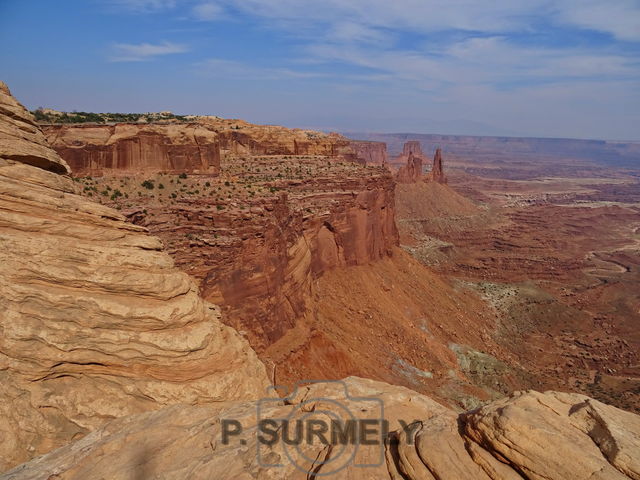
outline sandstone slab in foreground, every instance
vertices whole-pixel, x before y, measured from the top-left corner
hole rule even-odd
[[[458,415],[424,396],[402,387],[351,377],[344,381],[351,398],[346,398],[342,389],[328,383],[304,388],[287,403],[275,402],[261,411],[265,417],[301,419],[316,415],[345,418],[350,414],[374,419],[377,411],[363,407],[362,397],[378,398],[384,403],[384,415],[392,431],[382,445],[360,446],[350,463],[327,478],[415,480],[520,479],[547,479],[551,480],[640,478],[640,417],[577,394],[521,392],[472,412]],[[298,479],[321,478],[335,467],[329,460],[340,462],[341,446],[329,446],[318,443],[292,447],[279,443],[270,448],[257,444],[256,402],[236,402],[217,406],[199,407],[180,405],[117,420],[76,442],[23,465],[0,477],[4,480],[27,480],[45,478],[50,475],[60,479],[107,478],[114,479],[145,478],[180,479]],[[243,426],[242,436],[227,444],[221,443],[221,419],[236,418]],[[400,419],[408,423],[418,420],[409,430],[401,428]],[[376,464],[370,467],[357,466],[367,463]]]

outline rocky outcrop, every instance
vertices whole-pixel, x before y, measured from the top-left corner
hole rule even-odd
[[[177,173],[186,172],[218,174],[220,166],[220,148],[217,134],[197,124],[122,124],[112,125],[97,125],[85,124],[63,125],[49,125],[43,127],[47,139],[60,156],[67,160],[75,176],[94,175],[123,172],[131,173],[172,172]]]
[[[58,173],[69,173],[69,167],[48,145],[43,134],[36,124],[33,118],[11,94],[5,83],[0,82],[0,115],[3,119],[0,123],[0,158],[9,159],[35,166]]]
[[[412,153],[408,153],[407,162],[404,166],[400,167],[396,176],[396,181],[399,183],[416,183],[422,179],[422,157],[416,156]]]
[[[243,155],[314,155],[351,157],[354,153],[349,147],[350,140],[336,133],[328,134],[312,130],[294,129],[273,125],[258,125],[235,119],[224,119],[216,117],[197,117],[198,124],[218,134],[222,154]]]
[[[394,158],[393,162],[400,165],[399,169],[396,175],[396,181],[399,183],[415,183],[421,181],[423,178],[423,161],[426,160],[422,151],[420,142],[416,141],[409,141],[404,144],[402,153],[398,156]]]
[[[359,141],[350,141],[350,147],[354,150],[356,161],[365,165],[376,165],[387,166],[387,148],[385,142]]]
[[[443,184],[447,184],[447,179],[444,173],[443,169],[443,165],[441,148],[437,148],[435,152],[432,164],[432,168],[429,177],[432,181]]]
[[[403,156],[408,156],[412,154],[416,156],[425,157],[421,147],[421,143],[418,141],[408,141],[404,143],[402,153]]]
[[[27,112],[3,88],[0,99],[3,105],[14,104],[11,116],[4,109],[0,118],[0,249],[0,471],[81,437],[114,418],[157,409],[174,403],[211,404],[225,400],[261,398],[268,382],[264,367],[248,344],[234,330],[221,323],[219,309],[201,299],[197,286],[188,275],[177,269],[157,238],[149,236],[144,228],[128,223],[116,210],[94,203],[74,193],[77,185],[68,177],[53,173],[68,171],[64,162],[46,146]],[[25,126],[25,137],[14,136],[16,121]]]
[[[469,413],[457,414],[421,395],[403,388],[357,378],[348,378],[344,383],[312,385],[298,389],[283,402],[262,405],[259,419],[253,402],[211,407],[175,406],[118,420],[76,442],[19,467],[0,477],[4,480],[36,480],[54,474],[58,479],[111,478],[223,479],[277,478],[284,479],[337,478],[396,480],[464,479],[489,480],[547,479],[551,480],[618,479],[640,479],[640,417],[577,394],[520,392]],[[296,420],[318,421],[355,419],[368,422],[370,444],[339,443],[327,433],[327,444],[314,437],[297,445],[287,445],[280,441],[268,446],[260,442],[258,420],[273,419],[279,423],[284,418],[289,419],[292,439]],[[242,433],[223,443],[220,419],[234,419],[243,426]],[[380,418],[388,422],[389,435],[381,429]]]
[[[398,171],[396,177],[397,182],[405,184],[412,183],[416,183],[423,180],[432,181],[443,184],[447,184],[447,179],[443,171],[442,153],[440,148],[437,148],[434,155],[431,171],[428,176],[424,177],[422,172],[424,156],[421,149],[420,142],[416,141],[410,141],[405,143],[402,154],[394,159],[395,164],[403,162]]]

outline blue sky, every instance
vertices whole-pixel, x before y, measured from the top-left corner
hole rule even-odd
[[[515,135],[640,140],[640,0],[477,0],[27,0],[0,0],[0,77],[29,109],[42,106],[66,110],[137,112],[168,110],[183,114],[211,114],[257,122],[347,131],[363,131]]]

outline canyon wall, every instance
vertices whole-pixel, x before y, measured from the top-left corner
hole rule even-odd
[[[233,329],[221,323],[219,309],[200,298],[197,285],[187,274],[175,268],[173,260],[162,250],[162,243],[141,227],[128,223],[120,213],[75,194],[77,184],[64,174],[69,168],[47,145],[29,113],[11,97],[8,88],[0,82],[0,276],[0,467],[1,471],[81,437],[112,419],[177,403],[212,404],[225,400],[261,398],[268,383],[265,368],[249,345]]]
[[[365,165],[387,165],[387,150],[385,142],[361,141],[351,141],[350,146],[354,152],[356,161]]]
[[[226,320],[236,328],[248,332],[253,346],[259,350],[277,341],[307,313],[312,281],[330,269],[341,266],[360,265],[386,257],[399,242],[395,224],[393,178],[385,169],[362,175],[346,174],[335,164],[332,177],[309,178],[305,181],[283,179],[278,182],[275,193],[248,197],[247,204],[240,208],[241,198],[232,198],[224,201],[209,195],[183,199],[173,206],[138,200],[136,209],[123,211],[135,223],[144,226],[163,239],[180,266],[201,281],[201,291],[206,299],[223,306]],[[251,169],[268,168],[271,162],[253,159]],[[246,171],[243,178],[236,177],[228,189],[243,184],[252,172]]]
[[[75,176],[94,175],[101,175],[111,172],[145,173],[156,172],[188,172],[218,174],[220,165],[220,147],[215,133],[196,124],[139,124],[94,125],[85,124],[49,125],[42,127],[48,141],[61,157],[65,159]]]
[[[157,172],[219,174],[221,154],[242,155],[316,155],[336,157],[351,161],[357,161],[359,157],[348,139],[339,135],[267,125],[256,125],[238,120],[228,120],[215,117],[193,117],[191,123],[150,123],[84,124],[42,125],[47,141],[69,165],[75,176],[98,176],[120,172],[135,173],[153,173]],[[373,149],[368,155],[377,164],[382,164],[386,158],[384,145],[372,141]]]
[[[336,133],[325,133],[317,131],[293,128],[293,129],[275,125],[257,125],[242,120],[203,116],[197,118],[197,123],[214,132],[218,135],[222,153],[237,155],[312,155],[353,157],[353,151],[350,147],[350,140]]]
[[[251,184],[260,185],[266,194],[257,195],[253,190],[243,212],[235,198],[237,191],[229,191],[228,199],[204,194],[206,187],[200,186],[170,206],[150,198],[140,192],[125,203],[123,210],[134,223],[145,226],[163,239],[181,267],[197,278],[205,298],[224,307],[228,324],[250,332],[253,346],[259,349],[276,341],[306,314],[312,280],[331,268],[363,264],[388,256],[399,241],[394,218],[393,177],[385,168],[366,169],[356,164],[360,155],[366,155],[378,167],[386,162],[386,146],[382,143],[367,142],[358,151],[348,139],[339,135],[211,117],[195,117],[194,123],[45,126],[47,137],[60,154],[68,161],[75,175],[118,176],[119,172],[203,173],[214,170],[230,188],[252,189]],[[171,187],[166,179],[161,184],[166,196]],[[266,177],[278,163],[278,176]],[[255,173],[262,170],[263,186]],[[176,161],[176,152],[182,152],[181,162]],[[112,191],[127,191],[114,185]],[[220,154],[226,167],[221,169]]]
[[[221,323],[218,308],[199,297],[196,284],[163,250],[162,243],[109,207],[92,202],[74,193],[90,180],[71,181],[67,164],[48,148],[34,121],[0,82],[0,390],[0,473],[0,480],[175,478],[314,478],[331,474],[336,459],[345,462],[332,478],[424,479],[439,478],[515,479],[524,477],[560,480],[571,478],[612,479],[640,478],[640,417],[578,394],[519,392],[465,413],[457,413],[410,389],[352,377],[340,384],[327,382],[300,387],[285,399],[256,404],[269,384],[265,368],[239,333]],[[234,248],[243,249],[233,268],[216,270],[224,278],[202,278],[212,285],[238,281],[229,296],[263,292],[296,311],[294,294],[351,264],[354,269],[384,263],[397,241],[393,211],[393,179],[384,168],[367,168],[332,158],[261,159],[228,164],[229,179],[198,197],[193,197],[194,184],[172,211],[158,205],[160,195],[147,197],[148,207],[127,212],[131,219],[161,232],[170,249],[189,245],[182,269],[203,272]],[[466,331],[477,331],[480,324],[460,317],[454,290],[443,296],[444,282],[418,286],[384,275],[382,289],[401,300],[390,308],[412,313],[402,294],[412,291],[434,309],[438,305],[429,295],[440,294],[452,307],[427,323],[410,323],[402,334],[375,329],[366,311],[358,335],[341,334],[334,344],[317,345],[315,361],[331,363],[335,347],[350,342],[368,346],[371,361],[407,344],[414,362],[439,346],[415,338],[436,339],[444,325],[457,321]],[[265,419],[316,420],[326,418],[345,420],[389,421],[390,432],[370,444],[355,445],[340,459],[341,449],[309,440],[289,450],[282,442],[258,446],[258,422]],[[337,303],[343,326],[354,326],[362,298],[352,281],[327,297],[333,306],[338,295],[349,296],[348,309]],[[222,419],[238,419],[244,428],[231,442],[221,441]],[[396,364],[430,382],[435,376],[399,358]],[[418,275],[420,265],[408,263],[405,269],[408,280]],[[383,317],[383,326],[398,326],[392,311]],[[186,177],[161,178],[174,187]],[[458,373],[450,368],[442,374],[453,381]],[[253,310],[242,321],[256,322]],[[256,308],[272,308],[257,301]]]

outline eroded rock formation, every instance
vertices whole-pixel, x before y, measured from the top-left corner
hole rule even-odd
[[[395,180],[399,183],[416,183],[422,179],[422,158],[413,154],[414,153],[409,153],[407,157],[407,163],[399,169]]]
[[[270,446],[258,443],[258,420],[254,403],[237,403],[209,407],[175,406],[118,420],[78,441],[19,467],[0,478],[4,480],[31,480],[46,478],[54,472],[58,479],[108,478],[116,480],[133,478],[202,479],[289,479],[334,478],[397,480],[467,479],[482,480],[529,480],[640,479],[640,417],[577,394],[521,392],[469,413],[458,414],[411,390],[352,377],[345,380],[348,398],[341,384],[320,384],[301,388],[287,399],[287,403],[277,402],[262,407],[260,419],[289,419],[292,430],[296,420],[349,419],[353,417],[375,422],[382,417],[389,422],[390,435],[369,436],[372,445],[325,445],[318,439],[291,446],[278,442]],[[244,427],[241,435],[222,443],[220,419],[236,419]]]
[[[350,146],[355,152],[356,161],[365,165],[378,165],[387,166],[387,148],[385,142],[359,141],[351,141]]]
[[[0,115],[2,119],[0,123],[0,158],[7,159],[35,166],[58,173],[69,173],[69,167],[48,145],[43,134],[31,117],[10,93],[6,83],[0,82]]]
[[[434,181],[438,183],[447,184],[447,179],[443,170],[443,165],[441,148],[437,148],[435,152],[432,164],[432,168],[429,176],[430,180]]]
[[[349,146],[350,140],[336,133],[328,134],[312,130],[292,129],[275,125],[256,125],[241,120],[225,119],[214,117],[198,117],[198,123],[218,134],[222,152],[237,155],[307,155],[340,156],[351,157],[354,151]]]
[[[403,147],[402,156],[408,156],[411,154],[423,157],[424,155],[421,147],[421,143],[418,141],[408,141],[404,143]]]
[[[46,145],[30,114],[11,97],[4,83],[0,87],[0,315],[0,471],[77,439],[114,418],[156,409],[173,403],[209,404],[232,399],[251,399],[261,397],[268,382],[264,367],[246,341],[233,330],[221,323],[218,308],[202,300],[191,277],[175,268],[172,259],[162,251],[162,243],[143,228],[127,222],[119,212],[74,194],[76,182],[60,174],[69,171],[64,161]]]
[[[415,183],[423,179],[423,162],[425,158],[421,148],[420,142],[414,141],[409,141],[404,144],[402,153],[393,160],[395,164],[401,164],[396,175],[396,181],[399,183]]]
[[[436,149],[432,163],[432,167],[428,176],[423,176],[422,172],[424,156],[422,152],[420,142],[416,141],[407,141],[404,145],[402,154],[394,158],[394,164],[400,164],[396,177],[397,182],[405,184],[410,183],[416,183],[423,180],[428,181],[432,181],[443,184],[447,184],[447,179],[444,173],[443,168],[442,153],[440,148]]]
[[[75,176],[92,175],[101,175],[113,172],[141,173],[160,172],[189,172],[217,174],[220,167],[220,147],[217,134],[197,124],[122,124],[112,125],[96,125],[84,124],[43,126],[49,144],[68,162]]]

